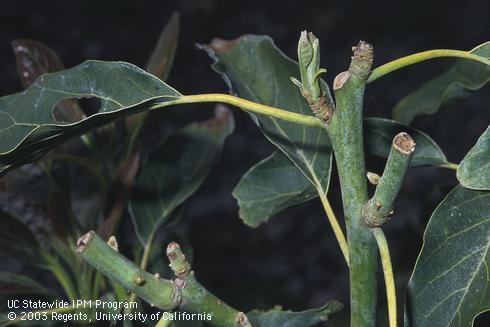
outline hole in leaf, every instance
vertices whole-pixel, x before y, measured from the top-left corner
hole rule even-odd
[[[79,99],[75,98],[68,98],[61,101],[57,104],[53,110],[53,116],[56,121],[64,123],[73,123],[78,122],[95,113],[99,111],[101,106],[101,101],[97,98],[92,97],[88,98],[83,98]]]
[[[87,117],[88,117],[100,111],[101,105],[101,101],[99,98],[93,97],[89,97],[87,98],[83,98],[79,99],[79,102],[81,107],[85,113]]]

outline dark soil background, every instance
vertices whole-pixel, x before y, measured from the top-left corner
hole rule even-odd
[[[296,42],[302,29],[312,30],[321,40],[323,66],[328,68],[328,81],[348,66],[352,47],[362,38],[375,46],[375,65],[412,53],[432,48],[470,49],[490,38],[490,2],[486,0],[464,1],[423,0],[401,1],[318,1],[266,0],[232,1],[220,0],[156,1],[0,1],[0,96],[21,91],[10,43],[15,38],[32,38],[47,43],[59,53],[68,68],[88,59],[121,60],[143,66],[163,26],[175,10],[181,13],[181,34],[176,61],[168,82],[184,94],[227,91],[223,81],[209,66],[211,61],[206,54],[195,47],[195,43],[208,43],[213,37],[234,38],[247,33],[270,35],[287,55],[296,58]],[[296,310],[319,306],[333,298],[348,303],[347,271],[338,247],[318,200],[290,209],[256,230],[246,227],[239,218],[237,205],[230,193],[240,178],[251,166],[271,153],[273,149],[244,112],[235,111],[236,130],[226,143],[222,159],[202,188],[188,201],[178,232],[186,237],[194,250],[194,269],[204,285],[228,303],[245,311],[257,307],[265,309],[277,304]],[[432,210],[456,182],[453,171],[433,168],[415,168],[409,173],[393,219],[385,228],[392,251],[398,285],[402,288],[408,280],[421,244],[423,230]],[[488,86],[468,99],[439,111],[436,115],[417,118],[413,125],[432,135],[452,162],[459,162],[488,125],[490,96]],[[419,64],[381,79],[368,88],[365,104],[367,115],[388,117],[396,102],[426,80],[449,66],[453,60],[443,59]],[[183,122],[208,117],[212,111],[212,105],[198,105],[155,113],[145,129],[145,139],[152,144],[177,127],[176,121]],[[338,181],[334,176],[330,193],[336,210],[340,214]],[[374,159],[368,167],[377,172],[382,171],[383,161]],[[479,319],[479,325],[483,326],[486,316]],[[162,235],[163,243],[170,241]]]

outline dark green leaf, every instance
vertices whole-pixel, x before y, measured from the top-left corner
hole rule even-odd
[[[119,118],[143,111],[147,108],[150,101],[166,101],[180,97],[179,93],[155,77],[128,63],[117,62],[87,61],[75,67],[56,73],[45,74],[40,77],[27,89],[23,92],[6,96],[0,98],[0,159],[0,173],[15,166],[40,157],[47,150],[74,136],[83,134],[93,129],[107,124]],[[74,124],[67,124],[56,120],[53,114],[53,109],[57,103],[66,98],[81,98],[84,97],[96,97],[102,102],[99,112]]]
[[[490,79],[490,67],[474,61],[465,59],[458,59],[456,64],[440,75],[429,81],[412,93],[401,100],[393,109],[393,118],[398,121],[408,124],[418,115],[427,114],[433,114],[441,107],[454,101],[468,96],[470,91],[475,91],[483,87]],[[490,42],[486,42],[470,52],[490,59]]]
[[[317,196],[315,188],[284,154],[277,152],[254,166],[246,173],[233,191],[233,195],[238,201],[240,209],[240,216],[246,224],[252,227],[257,227],[282,211],[289,207],[312,199]],[[393,137],[400,132],[406,131],[413,137],[417,145],[411,164],[413,166],[444,164],[447,160],[441,150],[433,140],[422,132],[391,120],[379,118],[365,118],[366,140],[366,151],[371,154],[387,158],[389,153]]]
[[[238,201],[240,209],[240,216],[246,224],[252,227],[257,227],[285,209],[295,205],[309,200],[318,196],[314,187],[283,153],[276,151],[270,156],[252,167],[242,178],[233,191],[233,195]]]
[[[273,43],[270,37],[247,35],[233,41],[215,40],[205,48],[214,60],[213,69],[220,73],[233,92],[246,99],[307,115],[313,115],[309,105],[289,78],[294,77],[299,78],[299,69],[297,64],[282,53]],[[261,115],[251,115],[267,138],[287,156],[317,190],[318,192],[327,193],[331,169],[332,151],[326,131],[320,128],[312,128]],[[323,89],[327,91],[326,97],[330,97],[327,85],[322,82]]]
[[[458,186],[446,197],[434,212],[429,222],[424,235],[424,243],[408,286],[405,312],[406,326],[471,326],[474,318],[480,313],[490,309],[490,305],[488,269],[490,264],[489,247],[490,223],[490,192],[471,190]]]
[[[146,71],[158,77],[163,81],[166,80],[170,72],[174,59],[177,47],[180,25],[180,17],[178,13],[173,13],[169,21],[162,31],[155,47],[153,50],[146,66]]]
[[[23,40],[19,39],[12,42],[13,51],[16,57],[16,64],[18,73],[22,84],[24,88],[29,86],[42,74],[64,70],[64,65],[58,54],[45,44],[34,40]],[[57,120],[72,123],[80,120],[84,118],[84,113],[75,100],[67,99],[59,103],[53,112]]]
[[[457,174],[457,178],[464,187],[479,190],[490,190],[490,125],[480,137],[475,145],[467,154],[458,167]]]
[[[5,294],[48,294],[48,290],[42,286],[34,280],[26,276],[5,272],[0,271],[0,293]]]
[[[136,232],[143,245],[147,244],[150,237],[158,227],[171,217],[172,212],[199,188],[210,171],[220,158],[224,141],[232,132],[234,128],[233,116],[229,110],[222,106],[218,106],[214,118],[206,121],[191,124],[179,130],[154,149],[150,154],[137,177],[130,203],[130,211]]]
[[[341,310],[343,306],[340,302],[334,301],[330,301],[322,307],[317,309],[312,309],[300,312],[284,311],[278,309],[274,309],[263,312],[256,310],[249,312],[247,315],[250,321],[254,327],[303,327],[314,326],[329,319],[331,315]]]
[[[19,260],[24,263],[39,266],[43,266],[43,262],[38,253],[39,245],[34,235],[27,225],[17,219],[2,211],[0,211],[0,253],[2,256],[11,258],[17,260]]]
[[[426,134],[418,130],[388,119],[370,117],[365,119],[365,140],[366,152],[385,158],[387,158],[392,144],[393,137],[400,132],[407,132],[414,140],[416,144],[416,148],[411,161],[411,166],[436,165],[446,163],[447,160],[444,154],[437,144]]]

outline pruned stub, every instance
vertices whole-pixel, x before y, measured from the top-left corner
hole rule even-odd
[[[409,155],[415,150],[416,143],[414,141],[410,136],[410,135],[404,132],[401,132],[394,137],[393,142],[394,149],[404,154]]]

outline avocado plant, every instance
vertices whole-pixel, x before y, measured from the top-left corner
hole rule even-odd
[[[144,70],[129,63],[89,60],[66,70],[57,54],[43,43],[17,39],[13,44],[24,91],[0,98],[0,172],[8,185],[9,176],[22,172],[30,182],[42,185],[51,225],[49,232],[37,233],[20,218],[1,212],[0,252],[42,271],[50,271],[61,291],[54,290],[26,275],[0,272],[0,292],[2,299],[10,296],[76,300],[111,300],[149,303],[147,310],[170,312],[209,313],[211,318],[203,323],[213,326],[317,326],[342,309],[344,305],[331,299],[323,307],[296,312],[278,309],[244,312],[225,303],[205,288],[192,268],[192,252],[185,242],[167,244],[166,259],[158,250],[158,231],[170,231],[179,221],[180,207],[201,185],[220,157],[224,143],[235,127],[232,112],[222,105],[217,106],[213,118],[183,126],[146,152],[141,149],[139,139],[149,112],[191,103],[221,103],[247,111],[267,140],[278,149],[249,169],[232,192],[239,205],[239,215],[246,225],[256,228],[289,207],[319,198],[349,271],[350,301],[346,306],[352,327],[377,326],[384,319],[379,313],[377,270],[383,271],[389,326],[471,326],[476,316],[490,309],[489,277],[490,207],[490,127],[486,130],[460,163],[449,163],[439,146],[425,133],[408,125],[416,116],[433,114],[446,104],[483,87],[490,79],[490,41],[467,51],[442,49],[420,52],[374,67],[374,46],[362,40],[352,48],[353,55],[347,69],[336,76],[331,85],[321,78],[320,42],[311,32],[300,32],[297,61],[288,58],[267,36],[246,35],[231,41],[217,39],[200,47],[213,59],[212,68],[223,77],[231,93],[184,95],[166,83],[174,57],[179,27],[179,15],[174,15],[164,30]],[[424,242],[404,295],[397,293],[388,243],[382,227],[397,215],[396,200],[408,169],[429,165],[453,171],[459,182],[433,211],[424,233]],[[396,105],[390,118],[363,116],[365,87],[386,75],[418,62],[441,57],[453,57],[456,62],[448,70],[428,81]],[[328,196],[334,157],[341,189],[342,208],[331,207]],[[379,175],[366,169],[367,154],[387,159],[384,169]],[[72,306],[35,312],[43,314],[84,311],[89,317],[95,317],[96,310]],[[54,325],[57,321],[25,321],[1,315],[0,326],[28,323]],[[125,244],[127,230],[119,228],[128,216],[138,245]],[[79,102],[83,98],[97,98],[100,108],[94,112]],[[155,326],[186,326],[185,322],[173,322],[162,319]],[[73,187],[82,178],[85,191]],[[134,308],[117,308],[129,316]],[[167,259],[170,269],[160,264]],[[124,321],[124,326],[140,323]]]

